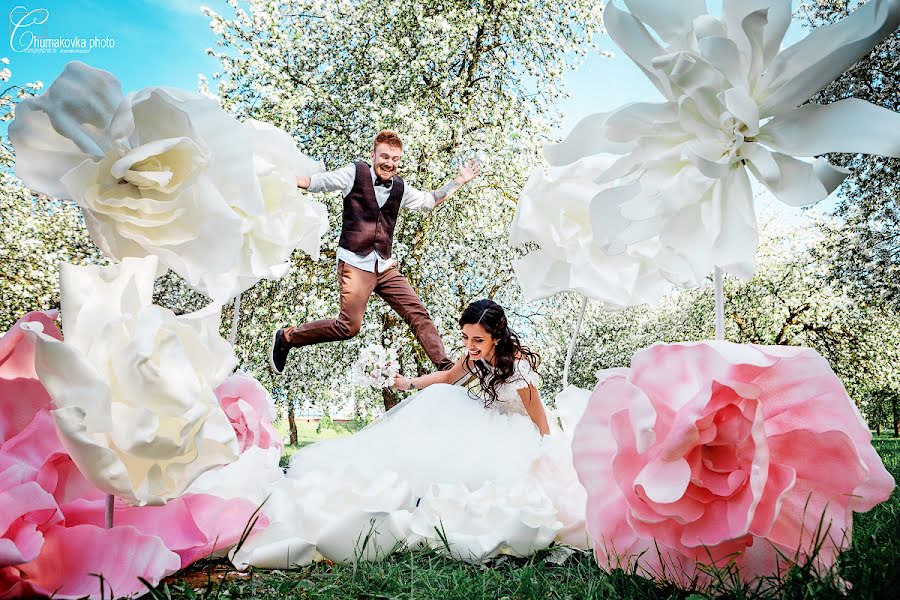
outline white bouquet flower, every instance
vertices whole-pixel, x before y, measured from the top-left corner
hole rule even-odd
[[[397,373],[399,363],[396,351],[392,349],[387,349],[377,344],[371,344],[362,349],[359,357],[353,365],[352,369],[354,381],[357,385],[383,388],[392,386]]]

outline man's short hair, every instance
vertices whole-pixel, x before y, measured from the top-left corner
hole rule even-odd
[[[398,133],[393,130],[381,130],[376,136],[373,143],[373,152],[378,144],[387,144],[401,150],[403,149],[403,145]]]

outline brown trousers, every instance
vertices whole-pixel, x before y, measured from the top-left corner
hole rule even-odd
[[[438,369],[447,370],[454,364],[447,356],[441,339],[424,305],[408,282],[395,265],[381,273],[371,273],[338,261],[337,277],[340,294],[340,311],[337,318],[314,321],[297,327],[288,327],[283,330],[284,339],[290,346],[295,347],[349,339],[359,332],[369,297],[374,291],[405,320],[431,360]]]

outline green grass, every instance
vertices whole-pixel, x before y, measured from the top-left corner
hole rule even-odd
[[[835,569],[828,573],[816,573],[808,567],[797,567],[776,581],[740,584],[723,571],[718,581],[701,589],[683,589],[649,580],[621,570],[608,574],[602,573],[588,553],[576,553],[561,565],[555,564],[548,550],[527,559],[500,558],[487,566],[471,565],[447,559],[431,551],[408,551],[396,553],[383,562],[336,565],[321,563],[290,572],[252,570],[246,574],[237,573],[224,561],[206,561],[172,577],[152,592],[151,597],[180,599],[207,598],[277,598],[322,599],[338,598],[457,599],[624,599],[631,600],[727,598],[737,600],[813,599],[852,598],[883,600],[896,594],[900,586],[900,493],[896,489],[891,499],[868,513],[855,516],[853,546],[841,556]],[[882,437],[875,440],[875,446],[895,478],[900,480],[900,440]]]

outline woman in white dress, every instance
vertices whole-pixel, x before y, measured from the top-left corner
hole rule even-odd
[[[502,307],[489,299],[470,303],[459,320],[465,352],[451,369],[413,378],[397,376],[395,387],[406,390],[417,389],[421,391],[403,401],[369,426],[350,437],[324,441],[305,448],[292,456],[288,477],[301,477],[310,472],[343,464],[353,464],[356,469],[369,473],[391,471],[410,484],[415,495],[422,496],[433,483],[463,483],[472,490],[487,482],[507,483],[517,481],[528,471],[541,450],[541,436],[550,433],[546,410],[540,399],[536,369],[540,358],[521,344],[516,334],[510,329]],[[478,379],[474,390],[449,384],[471,375]]]
[[[353,436],[315,443],[294,454],[285,480],[279,483],[263,511],[273,524],[259,535],[251,537],[234,562],[281,569],[319,559],[344,560],[381,558],[398,545],[429,546],[463,560],[482,561],[502,553],[525,556],[556,541],[585,548],[584,491],[576,479],[567,440],[546,410],[538,390],[538,355],[526,348],[509,327],[503,308],[489,299],[471,303],[459,319],[465,353],[450,370],[412,378],[396,376],[397,389],[421,389]],[[477,383],[470,389],[449,383],[473,376]]]
[[[465,352],[451,369],[409,379],[398,375],[395,387],[405,390],[414,389],[424,389],[432,385],[443,383],[449,384],[471,376],[476,375],[485,408],[495,407],[502,413],[526,414],[542,436],[550,433],[545,409],[536,386],[536,374],[540,359],[538,355],[522,345],[517,335],[510,329],[503,308],[492,300],[484,299],[470,304],[459,319],[461,337]]]

